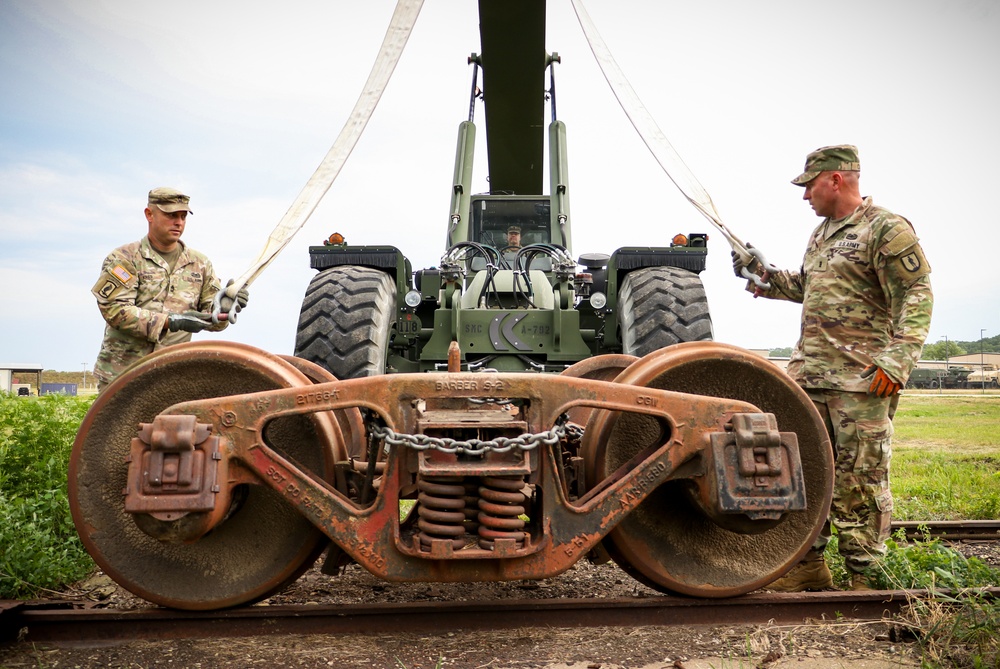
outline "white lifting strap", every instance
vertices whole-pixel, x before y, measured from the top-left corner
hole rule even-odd
[[[397,4],[376,60],[363,89],[344,127],[324,158],[276,227],[271,233],[264,248],[245,273],[224,289],[227,296],[234,298],[240,289],[250,285],[284,248],[304,225],[333,183],[360,137],[385,89],[409,37],[424,0],[398,0]]]
[[[643,105],[613,57],[585,9],[581,0],[572,0],[573,6],[590,47],[606,79],[624,111],[642,139],[669,178],[681,192],[723,235],[733,249],[745,254],[749,253],[745,244],[734,235],[724,224],[710,196],[686,165]]]

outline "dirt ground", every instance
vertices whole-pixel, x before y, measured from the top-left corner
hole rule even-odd
[[[922,650],[905,626],[883,622],[863,622],[842,620],[796,625],[685,627],[524,628],[489,632],[442,629],[434,634],[415,634],[402,629],[393,634],[295,635],[198,640],[138,641],[114,645],[79,647],[33,646],[27,643],[0,646],[0,669],[31,667],[84,669],[111,668],[318,667],[421,669],[651,669],[655,668],[698,669],[875,669],[919,666]],[[518,599],[533,598],[620,597],[660,596],[611,564],[595,566],[584,560],[562,576],[538,582],[458,584],[390,583],[375,578],[354,564],[337,578],[322,574],[318,564],[289,588],[257,605],[267,605]],[[98,573],[67,594],[99,601],[101,606],[122,609],[144,608],[149,606]],[[978,556],[994,566],[1000,566],[1000,545],[984,543],[960,544],[963,553]]]
[[[814,625],[782,626],[683,627],[529,628],[491,632],[444,630],[432,635],[408,633],[404,628],[393,634],[295,635],[244,638],[133,642],[116,645],[82,647],[15,645],[0,648],[0,667],[92,668],[199,667],[393,667],[399,669],[545,668],[600,669],[662,667],[689,669],[748,667],[815,669],[846,667],[860,669],[916,665],[913,643],[899,640],[894,629],[883,623],[832,622]],[[522,599],[529,598],[653,596],[657,594],[631,579],[612,564],[594,566],[583,561],[565,575],[540,582],[484,584],[402,584],[381,582],[354,565],[334,579],[313,568],[287,590],[257,605],[390,601]],[[147,606],[100,574],[79,585],[78,592],[111,608],[139,608]]]
[[[832,667],[863,669],[919,666],[912,644],[890,641],[886,625],[846,623],[798,627],[668,628],[662,627],[578,629],[523,629],[500,632],[443,632],[433,635],[415,635],[402,631],[392,635],[286,636],[208,640],[140,641],[111,647],[83,648],[19,648],[0,652],[0,667],[96,668],[101,667],[391,667],[411,669],[476,668],[615,669],[620,667],[698,669],[734,667],[821,669]]]

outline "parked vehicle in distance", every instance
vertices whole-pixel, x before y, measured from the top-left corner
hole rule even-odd
[[[946,369],[915,368],[906,384],[907,388],[927,389],[950,388],[967,388],[967,379],[972,371],[966,366],[953,366]]]
[[[1000,370],[998,370],[996,365],[988,364],[983,369],[971,372],[966,379],[966,386],[972,388],[983,388],[987,387],[996,388],[1000,387]]]

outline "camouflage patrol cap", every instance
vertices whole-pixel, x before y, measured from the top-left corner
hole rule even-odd
[[[507,230],[508,234],[512,233],[516,233],[520,234],[521,232],[521,227],[518,225],[510,225]]]
[[[803,173],[790,182],[796,185],[803,186],[814,179],[823,171],[860,171],[860,165],[857,147],[852,145],[837,145],[820,148],[808,154]]]
[[[190,214],[194,214],[189,205],[190,197],[173,188],[165,187],[160,187],[149,191],[148,198],[148,203],[150,207],[154,206],[166,213],[172,213],[180,211],[186,211]]]

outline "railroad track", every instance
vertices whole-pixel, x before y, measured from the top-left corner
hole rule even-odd
[[[908,539],[920,539],[926,534],[932,537],[938,537],[944,540],[955,541],[975,540],[996,541],[1000,540],[1000,521],[990,520],[969,521],[965,520],[962,521],[896,521],[891,524],[893,532],[903,528]]]
[[[50,600],[29,602],[0,602],[0,641],[97,643],[141,639],[211,638],[286,634],[334,634],[390,632],[401,629],[422,632],[450,630],[500,629],[537,626],[560,627],[642,626],[801,623],[808,620],[844,618],[873,621],[898,612],[911,598],[928,596],[927,591],[896,591],[785,593],[758,592],[735,598],[710,600],[668,596],[613,598],[508,599],[483,601],[419,602],[380,604],[251,606],[219,611],[197,612],[154,608],[133,610],[96,608],[91,604]],[[893,529],[903,528],[909,536],[940,536],[948,540],[1000,541],[1000,521],[894,522]],[[988,590],[992,597],[1000,596],[1000,587]]]
[[[3,641],[97,643],[143,639],[211,638],[292,634],[388,633],[397,630],[428,633],[444,630],[492,630],[525,627],[586,627],[696,625],[799,623],[812,619],[841,619],[875,620],[898,612],[911,598],[926,594],[919,591],[874,591],[870,592],[758,593],[727,599],[712,600],[665,596],[640,598],[512,600],[465,602],[421,602],[394,604],[252,606],[212,612],[198,612],[157,609],[128,610],[76,608],[57,602],[21,604],[2,613]],[[1000,595],[1000,587],[991,594]]]

